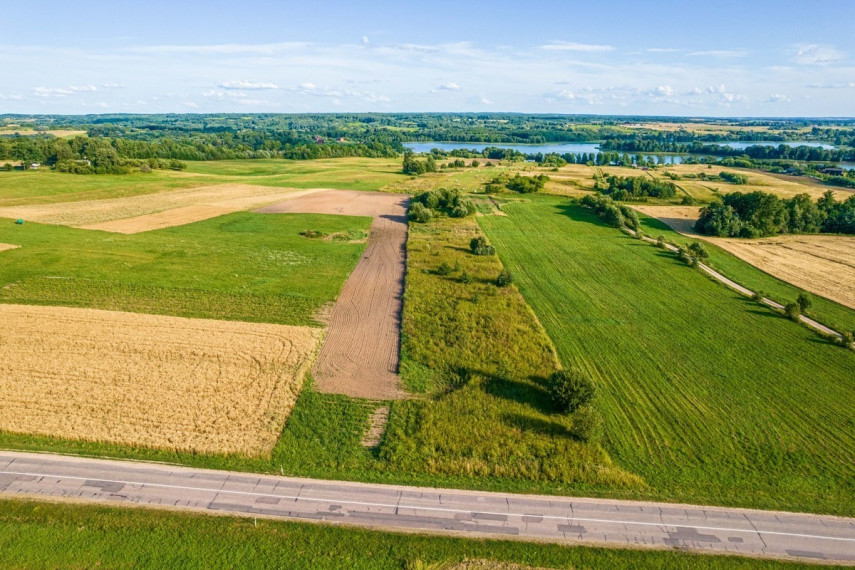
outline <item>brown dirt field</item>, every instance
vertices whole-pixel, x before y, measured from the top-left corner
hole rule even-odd
[[[19,248],[21,246],[10,244],[0,243],[0,252],[2,252],[10,250]]]
[[[40,205],[1,207],[0,217],[21,218],[37,222],[126,233],[133,233],[188,223],[227,213],[251,208],[316,191],[237,184],[219,184],[137,196],[110,199]]]
[[[677,206],[635,206],[642,213],[659,219],[677,231],[712,243],[765,272],[805,290],[855,309],[855,237],[831,235],[785,235],[755,239],[726,238],[703,236],[692,230],[700,208]]]
[[[268,454],[274,445],[302,387],[304,377],[323,333],[317,328],[179,318],[87,309],[0,304],[0,406],[0,430],[4,431],[204,453]]]
[[[370,216],[374,217],[365,253],[346,282],[332,310],[328,332],[313,370],[316,388],[321,392],[345,394],[352,397],[372,399],[392,399],[406,397],[397,374],[399,359],[401,315],[405,266],[405,245],[408,228],[406,218],[408,196],[380,193],[331,190],[272,205],[255,211],[266,213],[317,213]]]

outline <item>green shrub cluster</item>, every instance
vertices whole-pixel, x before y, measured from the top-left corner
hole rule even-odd
[[[434,212],[439,212],[454,218],[464,218],[477,212],[474,203],[465,197],[456,189],[436,189],[420,193],[410,206],[409,218],[414,221],[425,222],[430,220]]]
[[[486,236],[477,236],[470,241],[470,249],[473,254],[482,256],[495,254],[495,248],[487,242]]]
[[[605,181],[607,185],[604,188],[602,182],[598,182],[600,191],[605,194],[611,196],[616,200],[637,200],[652,197],[666,199],[674,197],[676,193],[676,187],[672,182],[656,180],[645,177],[631,177],[609,176]]]
[[[545,183],[549,181],[549,177],[542,174],[530,177],[517,174],[507,182],[506,187],[511,190],[520,193],[533,193],[544,189]]]

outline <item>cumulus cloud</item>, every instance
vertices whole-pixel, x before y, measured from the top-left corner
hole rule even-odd
[[[593,53],[614,51],[616,49],[612,46],[608,45],[589,44],[561,41],[554,41],[540,46],[540,49],[552,51],[567,51]]]
[[[744,57],[748,54],[742,50],[707,50],[703,51],[695,51],[685,54],[689,57],[706,57],[729,58],[735,58]]]
[[[485,95],[482,94],[479,99],[479,103],[486,105],[492,105],[493,102]]]
[[[50,88],[42,86],[37,87],[33,90],[33,94],[38,97],[53,98],[67,96],[82,92],[94,92],[98,90],[94,85],[73,85],[63,88]]]
[[[103,83],[102,82],[101,87],[107,89],[120,89],[125,88],[125,84],[113,83]]]
[[[844,54],[831,46],[814,44],[797,44],[793,47],[795,51],[793,59],[796,63],[804,65],[826,65],[840,61],[844,58]]]
[[[460,91],[462,88],[457,84],[453,82],[448,82],[437,87],[437,90],[456,91]]]
[[[277,84],[266,82],[254,82],[246,80],[239,80],[237,81],[227,81],[219,84],[219,87],[230,90],[258,90],[279,89]]]
[[[781,103],[790,102],[791,100],[787,95],[775,93],[777,94],[770,94],[768,98],[762,102],[769,103]]]

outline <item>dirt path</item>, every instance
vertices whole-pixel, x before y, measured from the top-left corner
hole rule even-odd
[[[346,282],[332,311],[328,333],[313,369],[316,388],[320,391],[370,399],[393,399],[407,397],[397,375],[399,360],[401,318],[405,265],[405,246],[407,234],[406,210],[409,198],[402,195],[336,190],[330,190],[271,205],[256,211],[263,213],[319,213],[370,216],[374,217],[366,250],[356,267]]]

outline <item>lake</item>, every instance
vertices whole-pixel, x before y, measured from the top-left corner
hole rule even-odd
[[[835,149],[834,145],[823,143],[803,141],[734,141],[730,142],[710,143],[708,144],[717,144],[739,150],[743,150],[750,146],[774,146],[776,147],[782,144],[793,147],[805,146],[814,148],[829,149]]]

